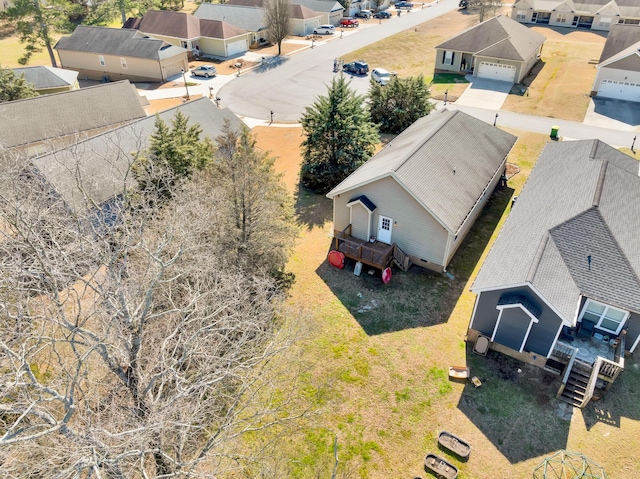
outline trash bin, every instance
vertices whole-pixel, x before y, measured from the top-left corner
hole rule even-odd
[[[559,126],[552,126],[550,136],[552,139],[556,139],[558,138]]]

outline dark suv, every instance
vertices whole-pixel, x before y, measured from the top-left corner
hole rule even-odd
[[[346,72],[361,75],[367,74],[369,71],[369,67],[367,63],[361,60],[345,64],[342,69]]]

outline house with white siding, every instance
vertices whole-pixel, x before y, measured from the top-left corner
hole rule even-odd
[[[360,248],[367,248],[367,244],[396,245],[414,264],[440,272],[444,271],[498,184],[505,171],[507,156],[516,141],[516,137],[460,111],[444,110],[430,114],[418,120],[327,194],[333,201],[334,237],[347,238],[351,245],[361,241]]]

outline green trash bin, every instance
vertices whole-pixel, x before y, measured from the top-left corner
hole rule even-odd
[[[559,126],[552,126],[550,136],[551,138],[556,139],[558,138]]]

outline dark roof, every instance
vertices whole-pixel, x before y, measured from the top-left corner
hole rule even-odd
[[[547,143],[528,180],[489,253],[472,287],[475,292],[527,283],[534,286],[567,322],[574,321],[580,294],[628,310],[640,312],[640,245],[637,239],[640,235],[640,182],[638,161],[597,140],[584,140],[571,142]]]
[[[161,40],[143,37],[136,30],[120,28],[121,29],[93,26],[81,26],[77,27],[71,36],[61,38],[54,48],[58,50],[63,50],[115,55],[126,57],[142,58],[156,60],[161,60],[175,56],[185,52],[183,48],[171,45]]]
[[[240,6],[253,7],[262,8],[264,3],[264,0],[229,0],[226,4]]]
[[[497,302],[497,306],[516,305],[521,305],[525,308],[535,317],[539,319],[540,317],[541,311],[540,307],[535,304],[527,297],[523,295],[507,293],[502,295]]]
[[[636,25],[615,24],[611,26],[601,55],[599,61],[601,63],[608,60],[631,47],[636,45],[635,52],[640,51],[640,28]],[[631,50],[629,54],[633,53]]]
[[[207,20],[198,18],[192,15],[181,12],[148,10],[142,18],[130,18],[125,24],[123,28],[134,28],[146,34],[154,35],[153,34],[187,40],[197,39],[203,37],[221,39],[230,38],[247,33],[246,31],[231,24],[220,20]]]
[[[321,15],[319,13],[314,11],[302,5],[297,5],[292,5],[292,10],[291,17],[294,19],[306,19],[315,18]]]
[[[14,68],[13,70],[16,76],[24,75],[26,81],[35,85],[35,90],[43,90],[67,87],[75,85],[77,81],[78,72],[70,70],[63,69],[45,66],[29,66],[31,67]]]
[[[451,111],[444,109],[421,118],[403,132],[378,153],[327,194],[329,198],[383,178],[391,176],[401,185],[453,235],[457,232],[500,167],[517,139],[516,137],[460,111]]]
[[[364,207],[368,209],[370,212],[374,212],[377,208],[377,206],[365,195],[361,195],[351,199],[347,204],[348,205],[358,202],[362,203]]]
[[[64,199],[71,208],[77,209],[87,205],[83,191],[87,192],[91,199],[99,204],[109,200],[118,195],[133,182],[130,167],[135,153],[147,147],[151,135],[155,129],[156,117],[148,117],[77,143],[70,147],[33,160],[35,166],[52,186]],[[202,135],[214,139],[221,134],[225,119],[229,120],[233,128],[240,128],[241,122],[231,111],[218,109],[208,98],[201,98],[158,114],[165,122],[170,123],[178,109],[187,116],[190,124],[198,123],[202,130]]]
[[[544,36],[517,22],[507,17],[497,16],[472,27],[460,33],[439,45],[435,48],[440,49],[465,52],[495,58],[519,61],[524,61],[536,53],[545,40]]]
[[[0,103],[0,145],[11,148],[80,133],[85,131],[115,126],[146,116],[137,89],[127,80],[90,87],[4,103]]]

